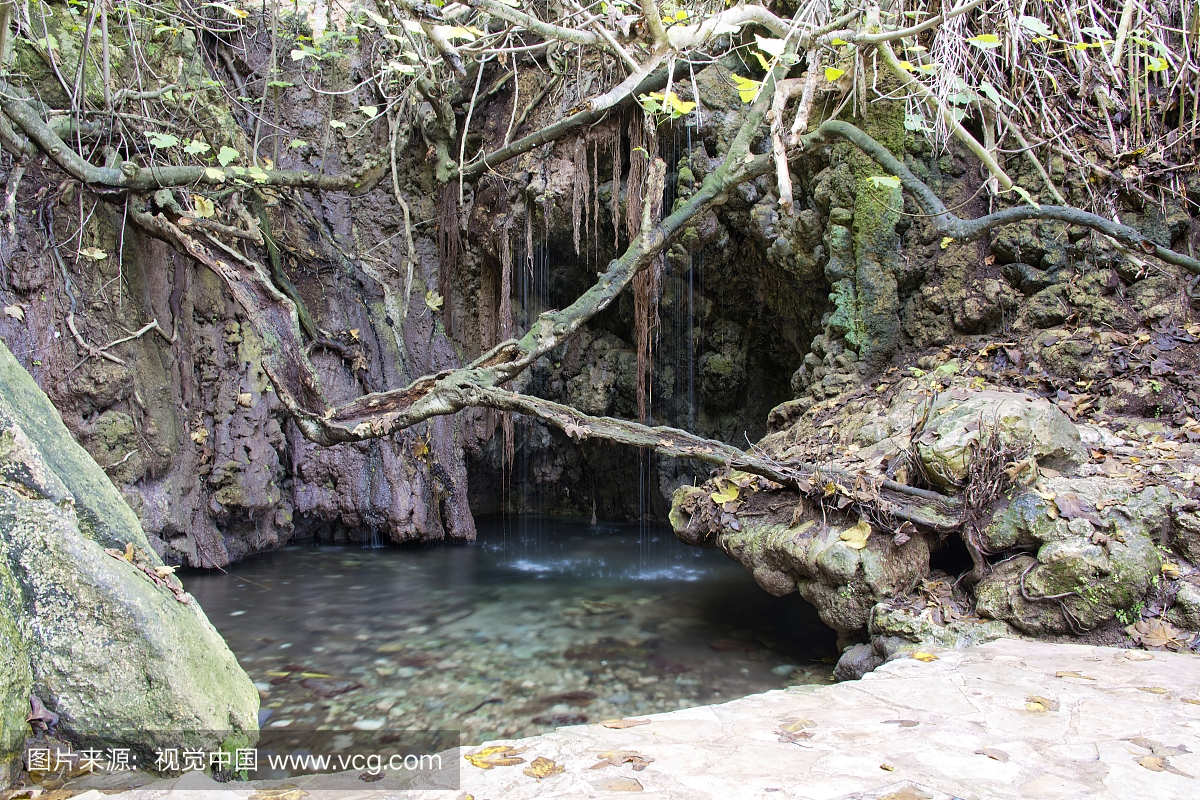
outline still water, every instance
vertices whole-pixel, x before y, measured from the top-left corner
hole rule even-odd
[[[524,517],[480,523],[477,543],[373,548],[305,544],[258,556],[220,572],[193,572],[182,577],[261,691],[263,727],[460,730],[466,742],[536,734],[556,727],[713,703],[792,684],[829,682],[834,638],[797,594],[777,599],[759,589],[748,573],[721,553],[684,546],[665,528]]]

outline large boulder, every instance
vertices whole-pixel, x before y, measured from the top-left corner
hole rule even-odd
[[[1136,492],[1127,482],[1096,478],[1055,478],[1019,493],[982,533],[983,545],[993,553],[1019,547],[1033,551],[1035,555],[1022,555],[999,564],[976,586],[977,608],[982,615],[1006,621],[1027,634],[1053,634],[1092,629],[1119,616],[1132,619],[1161,571],[1162,561],[1155,542],[1169,518],[1172,498],[1165,486],[1151,486]]]
[[[136,518],[102,470],[70,436],[51,402],[0,342],[0,771],[0,779],[7,779],[18,765],[31,693],[60,717],[60,730],[81,742],[129,747],[147,755],[173,731],[177,744],[215,749],[225,741],[244,741],[255,736],[259,695],[203,612],[152,550]]]
[[[940,393],[929,412],[924,430],[916,439],[917,451],[926,472],[935,483],[947,487],[960,486],[967,482],[972,455],[979,447],[982,436],[993,430],[1005,446],[1030,446],[1033,455],[1041,466],[1063,471],[1083,463],[1087,458],[1078,430],[1065,414],[1047,401],[1022,394],[985,390]]]

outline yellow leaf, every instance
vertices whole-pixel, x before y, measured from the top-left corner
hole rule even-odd
[[[481,769],[488,770],[498,766],[509,766],[524,763],[525,759],[517,757],[519,753],[524,751],[515,748],[510,745],[494,745],[483,748],[477,752],[464,755],[464,759],[473,765]]]
[[[834,82],[836,81],[845,74],[845,70],[831,67],[827,67],[824,71],[825,79],[830,82]]]
[[[941,249],[947,249],[949,245],[953,243],[954,239],[948,236],[942,238],[940,245]]]
[[[732,76],[737,88],[741,100],[746,103],[752,102],[757,95],[762,82],[740,76],[736,74]]]
[[[425,298],[425,303],[430,310],[435,312],[440,310],[444,303],[444,299],[437,291],[427,291]]]
[[[1036,702],[1029,702],[1025,704],[1026,710],[1037,713],[1045,712],[1047,710],[1045,706],[1040,703]]]
[[[621,729],[649,724],[650,719],[612,719],[603,721],[599,724],[607,728],[614,729]]]
[[[124,551],[123,558],[128,562],[132,563],[134,556],[134,544],[131,542],[127,543]]]
[[[849,547],[853,549],[860,550],[864,549],[872,532],[870,524],[866,521],[861,519],[854,527],[844,530],[839,534],[839,538]]]
[[[892,764],[885,763],[880,764],[880,769],[890,772],[895,770],[895,768]]]
[[[927,663],[938,660],[940,658],[935,654],[923,651],[916,651],[910,656],[915,660]]]
[[[209,198],[199,195],[192,195],[195,214],[201,218],[211,218],[215,213],[215,203]]]
[[[360,330],[356,328],[357,329],[351,329],[348,331],[350,335],[355,341],[359,341],[360,337]]]
[[[332,677],[331,675],[322,673],[314,672],[302,672],[300,674],[302,678],[308,678],[327,679]]]
[[[95,261],[101,261],[108,258],[108,253],[100,248],[94,247],[87,247],[79,250],[79,255],[86,257]]]
[[[194,431],[190,434],[190,438],[197,444],[203,445],[209,436],[209,432],[205,427],[201,427]]]
[[[552,760],[542,757],[537,757],[522,771],[525,775],[536,778],[540,780],[564,772],[563,766],[558,764]]]
[[[1165,687],[1152,686],[1150,687],[1136,687],[1141,691],[1159,695],[1166,694],[1169,692]]]
[[[739,495],[739,489],[735,483],[729,483],[721,491],[710,494],[711,499],[716,503],[720,505],[736,500]]]
[[[1161,571],[1164,576],[1170,579],[1178,579],[1180,576],[1180,569],[1178,565],[1170,562],[1164,562],[1161,567]]]

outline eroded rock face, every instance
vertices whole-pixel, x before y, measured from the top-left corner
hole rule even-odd
[[[982,533],[987,548],[998,553],[1017,546],[1035,549],[1034,555],[1022,555],[998,565],[976,588],[978,609],[982,614],[1008,622],[1027,634],[1063,633],[1093,629],[1115,617],[1118,612],[1128,613],[1142,601],[1161,572],[1162,558],[1155,545],[1158,531],[1170,520],[1171,492],[1159,485],[1134,492],[1127,482],[1094,478],[1055,478],[1042,482],[1046,491],[1031,489],[1019,493]]]
[[[173,575],[156,581],[146,573],[162,566],[134,515],[99,467],[71,438],[53,406],[4,345],[0,343],[0,689],[0,772],[11,767],[26,735],[30,693],[59,715],[62,731],[80,740],[129,747],[152,754],[156,731],[197,731],[188,744],[213,750],[229,735],[252,737],[257,729],[258,694],[197,603],[183,592]],[[124,553],[129,548],[133,561],[105,552]],[[203,731],[223,732],[218,739]]]

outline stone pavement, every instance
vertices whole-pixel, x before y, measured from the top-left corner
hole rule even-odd
[[[678,800],[889,798],[904,800],[952,798],[1110,798],[1114,800],[1200,798],[1200,660],[1191,655],[1007,639],[960,651],[936,651],[937,660],[899,659],[860,680],[828,686],[798,686],[725,703],[645,717],[650,723],[618,729],[595,725],[561,728],[549,734],[511,742],[523,763],[482,769],[462,761],[462,789],[442,792],[386,792],[387,796],[436,800],[523,800],[527,798],[603,798],[637,791],[642,797]],[[117,796],[121,800],[155,800],[169,794],[162,783]],[[541,779],[526,774],[535,758],[549,759],[560,772]],[[337,797],[381,798],[390,778]],[[317,797],[328,776],[289,780],[289,784]],[[249,791],[226,792],[212,784],[202,800],[249,796]],[[591,768],[609,751],[615,764]]]

